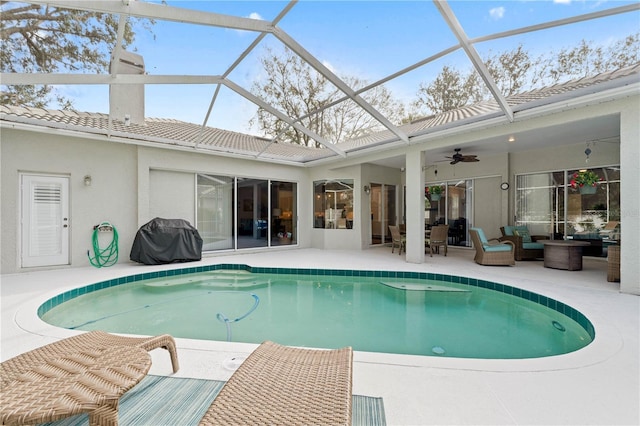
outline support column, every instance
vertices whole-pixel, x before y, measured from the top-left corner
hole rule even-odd
[[[640,140],[640,106],[637,101],[638,97],[632,97],[627,108],[621,109],[620,124],[620,146],[621,190],[620,198],[621,208],[621,216],[620,285],[620,291],[624,293],[640,295],[640,264],[637,257],[640,250],[640,185]]]
[[[423,169],[424,165],[424,153],[420,152],[408,152],[406,155],[406,217],[406,235],[407,239],[406,244],[406,261],[412,263],[424,263],[425,243],[424,230],[425,226],[424,211],[424,190],[425,182]]]

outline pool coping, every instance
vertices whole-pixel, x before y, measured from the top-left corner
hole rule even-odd
[[[613,356],[622,349],[623,340],[619,330],[599,320],[597,312],[590,312],[589,306],[576,306],[575,302],[570,305],[555,297],[553,298],[540,294],[544,299],[554,300],[572,308],[586,317],[596,332],[593,341],[584,348],[565,354],[539,358],[504,359],[453,358],[419,355],[409,355],[355,351],[354,362],[447,369],[500,372],[525,372],[552,371],[581,368],[602,362]],[[68,337],[81,332],[53,326],[41,320],[37,314],[40,306],[61,294],[67,293],[80,295],[80,288],[104,282],[116,281],[129,282],[126,277],[141,276],[148,278],[177,275],[203,270],[228,269],[229,265],[241,265],[221,263],[194,267],[179,264],[167,265],[164,269],[138,274],[122,274],[97,282],[89,282],[60,287],[53,291],[42,294],[18,308],[15,318],[17,325],[25,331],[34,334],[58,338]],[[216,341],[208,341],[180,338],[176,338],[179,347],[186,349],[231,352],[235,351],[250,352],[257,344]],[[399,271],[364,271],[365,276],[379,276],[383,278],[403,277],[410,278],[422,275],[445,276],[445,274]],[[321,270],[308,268],[267,268],[242,265],[261,272],[285,269],[304,275],[310,275]],[[539,294],[495,281],[491,282],[470,277],[458,277],[462,279],[479,281],[483,283],[493,283],[533,294]],[[349,269],[323,270],[325,275],[347,275]]]

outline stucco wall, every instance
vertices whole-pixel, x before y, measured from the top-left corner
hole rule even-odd
[[[193,153],[188,153],[59,135],[2,128],[1,151],[2,204],[1,241],[2,274],[19,271],[20,234],[19,227],[19,172],[26,172],[68,176],[70,180],[70,263],[73,267],[89,265],[87,250],[92,250],[93,226],[103,221],[112,222],[119,234],[119,262],[128,262],[130,250],[138,228],[156,216],[179,217],[195,222],[194,172],[297,182],[299,190],[298,219],[298,245],[307,248],[311,243],[312,210],[309,201],[312,197],[307,168],[273,164]],[[88,174],[92,176],[92,186],[84,186],[83,177]]]
[[[19,172],[26,172],[68,176],[70,181],[69,195],[70,257],[72,266],[88,266],[87,250],[92,250],[93,226],[107,220],[116,227],[120,237],[119,243],[120,259],[127,259],[137,229],[136,194],[136,147],[40,133],[2,129],[2,224],[2,273],[16,272],[20,264],[19,255],[21,247],[19,239],[20,232],[19,209],[20,192],[19,183]],[[83,179],[85,175],[92,175],[92,186],[85,186]]]
[[[183,219],[188,221],[194,226],[196,226],[195,197],[195,178],[193,172],[181,172],[162,170],[150,170],[150,194],[149,201],[150,205],[149,210],[151,216],[172,219]]]

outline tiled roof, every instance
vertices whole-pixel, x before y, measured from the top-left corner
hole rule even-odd
[[[326,147],[318,149],[285,143],[271,143],[266,139],[246,134],[213,128],[171,119],[146,118],[144,125],[132,124],[128,126],[119,121],[112,121],[110,130],[108,115],[103,113],[92,113],[21,107],[2,105],[0,109],[0,121],[20,123],[84,133],[105,135],[166,146],[190,148],[205,152],[251,157],[269,161],[304,163],[336,156],[334,152]],[[640,63],[634,66],[515,95],[508,97],[507,102],[515,112],[576,97],[638,82],[640,77]],[[485,101],[415,121],[399,128],[410,137],[449,127],[453,127],[504,115],[496,101]],[[387,130],[337,144],[338,149],[348,152],[397,141],[397,136]]]

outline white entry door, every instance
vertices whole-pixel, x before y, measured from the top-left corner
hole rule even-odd
[[[69,264],[69,179],[65,177],[25,174],[21,174],[21,267],[29,267],[63,265]]]

